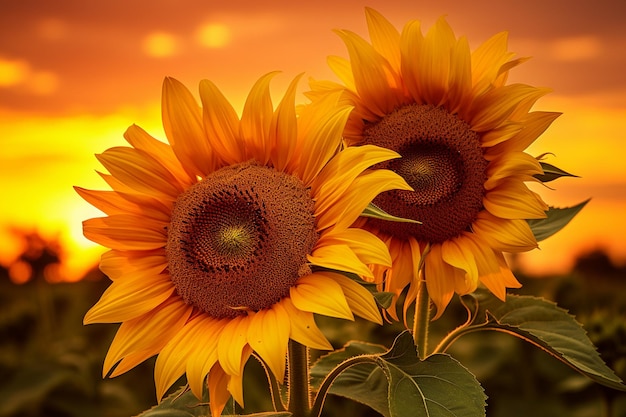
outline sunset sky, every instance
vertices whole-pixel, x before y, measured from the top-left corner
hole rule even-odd
[[[316,79],[334,78],[326,64],[327,55],[348,56],[334,29],[349,29],[366,37],[364,6],[376,8],[400,29],[408,19],[419,19],[427,29],[444,14],[458,36],[466,35],[474,48],[497,32],[509,30],[509,50],[533,58],[511,72],[510,80],[554,89],[534,108],[565,113],[530,149],[530,154],[554,153],[547,161],[582,177],[562,179],[539,191],[549,204],[562,207],[593,199],[564,231],[540,244],[542,249],[520,257],[525,270],[535,273],[565,272],[575,256],[595,248],[605,249],[616,263],[626,263],[626,85],[626,2],[622,0],[482,0],[393,1],[321,0],[310,2],[282,1],[146,0],[20,0],[0,0],[0,260],[5,266],[21,251],[11,228],[37,230],[47,237],[60,239],[66,251],[65,266],[66,279],[75,279],[89,266],[95,263],[101,250],[82,238],[81,221],[100,214],[77,196],[71,186],[99,189],[106,187],[94,170],[101,169],[94,156],[109,147],[125,144],[121,134],[134,122],[164,140],[160,120],[161,81],[168,75],[178,79],[195,92],[199,81],[205,77],[215,82],[238,110],[242,108],[247,92],[258,77],[272,70],[282,71],[271,87],[278,98],[290,80],[301,72]],[[307,90],[303,80],[299,91]]]

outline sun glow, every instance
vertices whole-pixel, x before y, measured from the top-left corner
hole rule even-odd
[[[97,189],[106,186],[94,171],[102,171],[93,155],[108,147],[125,144],[122,134],[137,116],[137,112],[126,110],[117,114],[99,117],[83,115],[67,117],[39,117],[5,112],[0,114],[0,123],[5,131],[0,150],[0,182],[3,187],[3,203],[0,207],[0,263],[7,267],[13,264],[23,249],[22,234],[36,233],[48,241],[58,241],[61,247],[61,263],[58,270],[48,274],[47,279],[71,281],[80,279],[84,273],[95,266],[103,249],[86,239],[82,234],[82,220],[104,215],[82,200],[73,189],[74,185]],[[15,276],[23,281],[26,272],[24,268],[17,265]],[[155,132],[160,132],[160,123],[158,119],[151,123]],[[158,111],[149,111],[153,115],[158,115]]]

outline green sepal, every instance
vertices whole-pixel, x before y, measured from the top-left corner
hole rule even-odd
[[[537,241],[542,241],[558,232],[567,225],[590,200],[588,199],[572,207],[560,208],[550,207],[546,213],[547,217],[542,219],[529,219],[527,221]]]
[[[557,179],[563,177],[574,177],[578,178],[579,176],[569,173],[553,165],[543,162],[539,162],[543,170],[543,174],[536,174],[534,177],[541,181],[543,183],[549,182]]]
[[[422,222],[415,220],[403,218],[391,215],[386,212],[372,203],[370,203],[363,211],[360,216],[366,217],[389,221],[402,222],[409,223],[422,224]]]
[[[373,294],[375,300],[380,307],[384,309],[388,309],[391,305],[395,294],[391,292],[382,292],[374,291]]]
[[[478,309],[471,327],[481,330],[495,330],[511,334],[533,344],[592,380],[603,385],[622,391],[626,391],[626,387],[621,380],[603,361],[581,324],[576,321],[574,317],[554,303],[541,298],[527,296],[507,295],[505,303],[486,291],[479,291],[461,298],[471,311],[477,303]]]
[[[191,392],[187,386],[183,386],[178,390],[167,397],[157,405],[141,413],[136,417],[202,417],[211,415],[208,402],[208,394],[205,390],[202,402]],[[232,410],[227,411],[232,413]]]
[[[198,400],[190,390],[185,386],[165,398],[162,402],[150,409],[136,416],[139,417],[207,417],[211,415],[209,407],[207,390],[204,390],[202,401]],[[233,402],[229,401],[222,412],[222,417],[289,417],[293,414],[286,411],[278,411],[264,412],[249,414],[235,414],[233,407]]]

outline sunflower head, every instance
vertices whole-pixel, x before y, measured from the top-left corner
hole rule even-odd
[[[305,106],[296,117],[295,96],[297,77],[275,109],[269,96],[270,73],[254,85],[240,117],[211,81],[200,82],[201,108],[185,86],[168,77],[163,85],[163,121],[168,143],[160,142],[134,124],[124,134],[130,146],[109,149],[97,157],[109,173],[102,175],[111,190],[97,191],[76,188],[80,195],[107,215],[84,221],[84,236],[110,249],[102,258],[101,269],[114,281],[87,314],[84,323],[121,322],[104,363],[104,375],[116,376],[157,354],[155,377],[158,399],[184,373],[192,390],[200,398],[204,385],[208,383],[212,414],[218,417],[230,395],[243,405],[242,381],[244,364],[254,351],[281,382],[284,376],[287,345],[290,339],[316,349],[332,348],[314,322],[314,313],[352,320],[355,314],[380,324],[382,318],[371,294],[358,283],[340,272],[373,279],[369,264],[392,265],[386,246],[370,232],[350,227],[377,193],[397,188],[411,189],[401,177],[389,170],[373,170],[369,167],[399,156],[394,151],[370,146],[341,150],[342,132],[352,108],[339,103],[338,93]]]
[[[417,283],[424,279],[440,316],[455,292],[461,294],[473,292],[481,282],[502,299],[507,288],[520,286],[505,263],[503,252],[519,252],[537,248],[537,243],[526,220],[545,217],[546,203],[525,184],[542,171],[539,161],[523,151],[557,118],[558,113],[531,111],[532,105],[549,90],[522,84],[507,84],[508,72],[526,59],[515,59],[507,49],[507,33],[497,34],[471,52],[466,37],[457,38],[448,23],[441,17],[424,35],[419,21],[410,20],[400,32],[377,11],[365,9],[371,42],[347,30],[336,31],[348,47],[349,59],[330,57],[329,64],[342,82],[313,81],[308,96],[315,100],[342,90],[344,103],[354,106],[344,133],[350,146],[377,145],[397,152],[403,157],[377,165],[400,174],[414,190],[390,190],[376,197],[374,203],[392,215],[420,221],[421,225],[368,220],[362,227],[379,235],[388,245],[394,260],[392,268],[375,268],[376,278],[386,290],[399,293],[409,285],[409,303],[414,298]],[[395,318],[395,305],[390,312]]]

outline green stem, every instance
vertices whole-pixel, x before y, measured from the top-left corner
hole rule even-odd
[[[311,393],[309,377],[309,352],[307,347],[290,339],[288,350],[289,403],[288,408],[293,417],[309,417],[311,410],[310,397]]]
[[[433,354],[434,353],[445,353],[448,349],[457,339],[466,334],[467,334],[479,331],[488,330],[490,329],[486,327],[484,323],[483,325],[465,326],[461,326],[449,333],[441,341],[434,350]]]
[[[377,358],[373,355],[363,355],[348,359],[336,366],[325,378],[319,388],[314,400],[310,415],[312,417],[320,417],[323,406],[329,389],[334,381],[342,372],[351,367],[361,363],[377,363]]]
[[[426,358],[428,351],[428,336],[430,320],[430,299],[427,288],[426,282],[423,276],[419,282],[418,291],[416,299],[414,323],[413,324],[413,331],[414,341],[417,348],[420,359]]]
[[[281,388],[277,380],[267,366],[263,361],[257,354],[253,353],[254,356],[258,361],[262,367],[266,375],[267,381],[268,379],[270,393],[274,409],[275,412],[287,410],[281,396]]]

